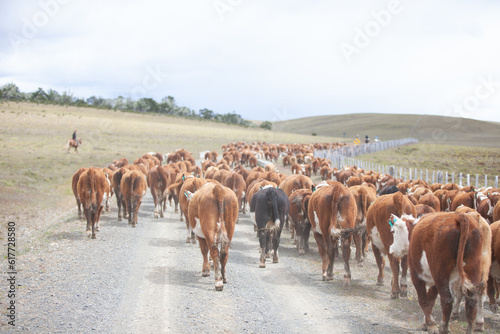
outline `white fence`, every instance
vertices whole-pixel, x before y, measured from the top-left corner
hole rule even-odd
[[[332,167],[340,169],[346,166],[357,166],[363,169],[391,175],[396,178],[402,179],[405,181],[411,179],[422,179],[429,183],[441,183],[445,184],[450,182],[455,183],[461,186],[474,186],[477,188],[484,186],[493,186],[498,189],[498,175],[490,178],[486,175],[482,176],[477,175],[444,171],[430,171],[426,169],[411,168],[383,165],[356,159],[354,157],[362,154],[375,152],[399,146],[419,142],[414,138],[408,138],[399,140],[353,146],[344,147],[340,149],[328,150],[317,150],[313,153],[315,157],[326,158],[332,162]]]

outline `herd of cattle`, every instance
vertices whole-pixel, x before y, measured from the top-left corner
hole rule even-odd
[[[300,255],[309,250],[308,240],[312,229],[322,261],[322,280],[332,280],[334,261],[341,248],[344,265],[344,285],[351,282],[350,261],[351,241],[355,243],[357,264],[361,267],[370,241],[379,271],[376,284],[383,285],[386,255],[393,273],[391,298],[406,297],[408,267],[424,316],[424,329],[437,334],[437,325],[430,314],[439,293],[442,309],[440,332],[447,332],[450,316],[458,316],[461,298],[465,296],[465,310],[468,323],[467,333],[484,328],[482,309],[484,299],[488,296],[490,309],[496,313],[500,288],[500,189],[461,187],[456,184],[428,184],[422,180],[403,180],[352,166],[338,170],[331,167],[330,160],[313,157],[313,150],[335,147],[342,144],[292,144],[271,145],[263,143],[250,144],[239,142],[222,146],[222,158],[215,152],[207,152],[200,168],[187,150],[181,149],[169,154],[147,153],[130,164],[125,157],[104,168],[80,168],[73,176],[72,185],[78,207],[78,215],[82,218],[82,206],[87,223],[87,235],[95,239],[101,212],[105,207],[109,212],[109,199],[114,193],[117,203],[119,220],[124,217],[133,228],[137,225],[137,214],[143,197],[149,187],[154,201],[154,218],[161,218],[169,202],[186,222],[187,242],[195,243],[197,237],[203,257],[202,276],[210,276],[209,253],[214,265],[216,290],[222,290],[226,279],[226,266],[229,247],[240,212],[250,211],[260,245],[260,267],[266,267],[266,258],[272,257],[274,263],[279,262],[278,250],[282,229],[289,226]],[[285,167],[291,166],[292,175],[279,174],[275,166],[280,156]],[[311,175],[319,173],[324,181],[314,184]],[[271,161],[264,168],[256,165],[259,159]]]

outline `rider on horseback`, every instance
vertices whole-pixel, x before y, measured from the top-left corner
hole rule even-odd
[[[72,139],[76,141],[77,137],[77,130],[76,130],[73,132]]]

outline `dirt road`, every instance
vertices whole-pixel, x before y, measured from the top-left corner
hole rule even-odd
[[[222,292],[215,291],[213,271],[210,278],[201,277],[202,258],[198,245],[185,244],[186,231],[184,222],[169,207],[165,218],[153,219],[152,197],[148,194],[141,207],[138,228],[131,228],[125,221],[117,222],[115,206],[101,217],[101,229],[96,240],[87,240],[84,223],[76,219],[76,208],[70,218],[48,231],[48,244],[36,251],[30,252],[21,258],[18,291],[18,321],[16,329],[21,332],[52,333],[302,333],[419,333],[422,316],[412,287],[408,299],[390,300],[390,272],[386,270],[386,286],[375,286],[376,272],[372,254],[368,253],[368,263],[360,269],[351,261],[353,282],[349,288],[342,288],[343,265],[336,261],[334,281],[326,282],[321,281],[319,254],[312,237],[310,254],[299,256],[291,242],[289,231],[284,231],[280,248],[280,264],[269,263],[265,269],[258,268],[259,255],[258,242],[248,215],[241,215],[232,243],[227,268],[228,281]],[[487,334],[500,331],[500,318],[486,310]],[[461,332],[465,327],[463,313],[462,319],[451,326]],[[1,330],[10,330],[3,318]],[[439,305],[434,315],[439,319]]]

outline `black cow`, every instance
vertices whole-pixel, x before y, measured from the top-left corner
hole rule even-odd
[[[397,186],[393,185],[389,186],[387,186],[381,189],[380,193],[379,194],[380,196],[390,194],[395,193],[399,191],[399,188]]]
[[[255,221],[257,226],[261,252],[260,257],[260,263],[259,267],[265,268],[265,258],[268,254],[271,247],[274,251],[273,258],[273,263],[278,263],[278,248],[282,229],[285,223],[288,219],[289,207],[289,200],[284,191],[278,188],[268,187],[260,190],[252,196],[250,207],[250,211],[255,213]]]

